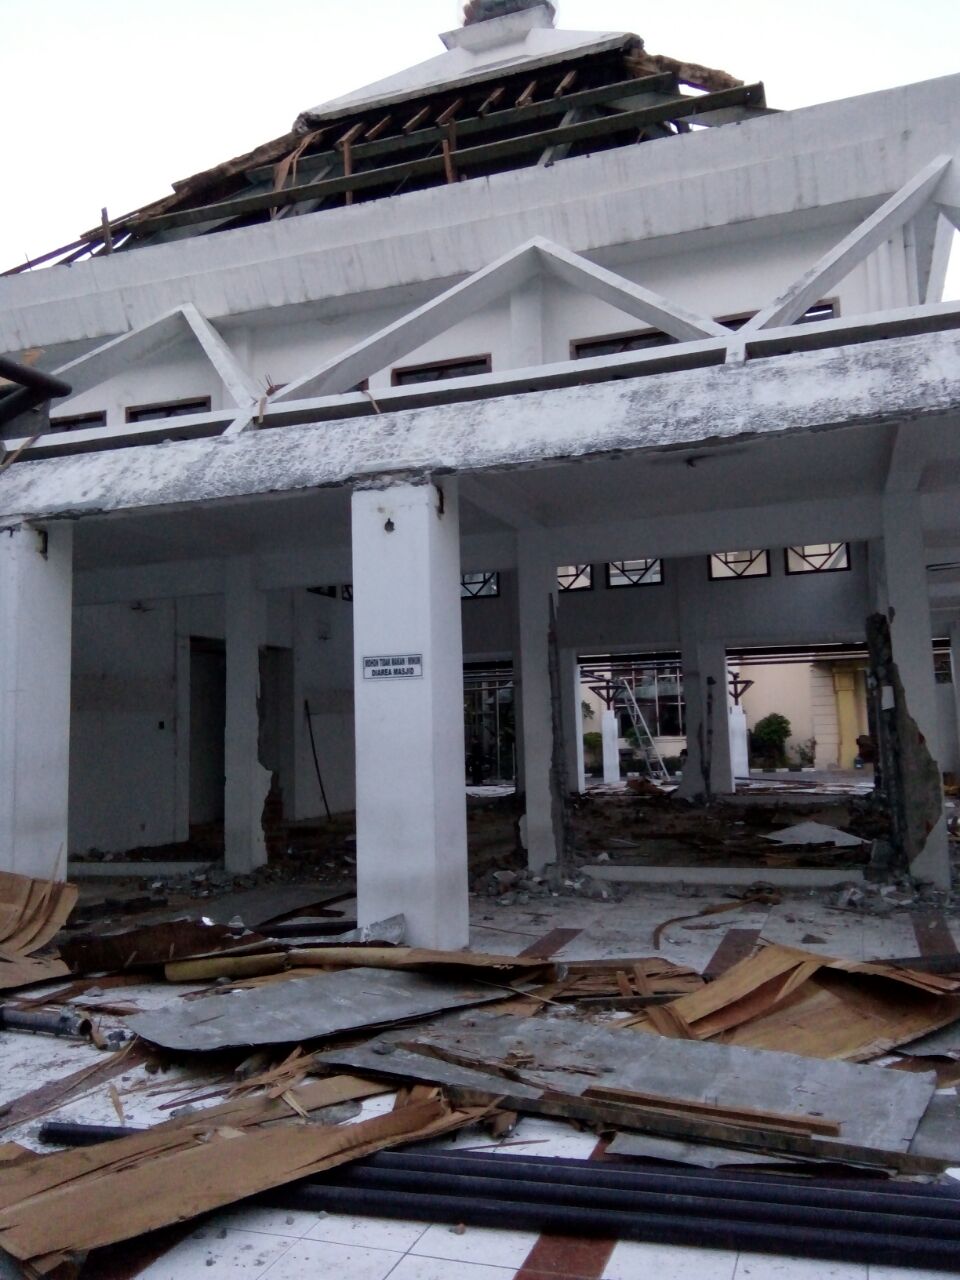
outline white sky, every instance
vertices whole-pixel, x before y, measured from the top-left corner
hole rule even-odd
[[[450,0],[125,0],[0,0],[0,116],[6,149],[7,190],[0,206],[0,269],[64,244],[99,223],[102,205],[115,217],[168,193],[172,181],[214,165],[287,131],[299,112],[443,51],[436,34],[460,24],[461,4]],[[960,2],[954,0],[686,0],[680,3],[637,4],[636,0],[558,0],[559,24],[572,29],[637,31],[650,51],[720,67],[749,81],[763,79],[771,107],[798,107],[960,71]],[[960,298],[960,254],[955,249],[947,294]]]

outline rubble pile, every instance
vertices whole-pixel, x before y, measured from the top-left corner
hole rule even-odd
[[[250,890],[211,875],[202,916],[188,896],[162,913],[149,892],[113,930],[94,920],[95,902],[72,922],[77,890],[9,876],[0,885],[6,977],[0,1036],[50,1036],[86,1055],[80,1066],[8,1102],[1,1113],[0,1251],[24,1276],[97,1277],[101,1250],[255,1196],[289,1208],[683,1243],[695,1219],[698,1241],[728,1248],[959,1269],[956,1220],[960,1190],[943,1175],[960,1161],[960,954],[867,963],[757,939],[736,959],[701,972],[658,953],[664,939],[705,915],[725,926],[727,911],[779,903],[778,890],[762,883],[660,922],[645,953],[557,962],[531,947],[519,955],[427,950],[406,945],[402,916],[359,930],[350,891],[320,895],[271,877]],[[545,1117],[595,1132],[609,1152],[590,1161],[437,1149],[437,1138],[473,1128],[503,1137],[523,1115]],[[480,875],[480,891],[519,906],[578,889],[577,877],[550,867],[543,876],[493,865]],[[928,909],[911,890],[866,882],[841,889],[834,911]],[[811,837],[783,823],[785,840]]]

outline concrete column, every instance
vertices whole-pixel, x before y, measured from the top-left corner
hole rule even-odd
[[[469,933],[460,586],[459,520],[456,481],[445,479],[441,484],[397,485],[384,490],[357,491],[352,501],[357,792],[358,916],[362,925],[402,912],[407,918],[408,941],[421,947],[456,948],[466,945]]]
[[[72,527],[64,522],[40,531],[26,524],[0,529],[0,869],[39,878],[65,879],[68,847],[69,746],[72,612]]]
[[[908,711],[926,740],[931,755],[936,761],[940,759],[939,725],[932,645],[932,628],[926,572],[926,560],[919,497],[912,493],[890,493],[883,498],[883,552],[885,601],[889,614],[893,657],[899,671]],[[941,813],[928,838],[921,854],[913,860],[912,872],[918,879],[931,881],[941,888],[949,888],[950,878],[948,843],[945,814]]]
[[[730,740],[728,676],[724,642],[703,635],[703,594],[707,587],[706,557],[689,557],[670,562],[676,586],[683,684],[686,713],[687,757],[677,795],[692,798],[702,796],[706,790],[704,755],[711,795],[735,793]]]
[[[294,815],[299,819],[324,817],[323,793],[333,813],[343,813],[355,809],[356,769],[354,739],[353,607],[349,602],[299,590],[294,593],[293,643],[294,655],[294,751],[296,777]],[[322,793],[310,735],[311,725],[323,787]],[[308,725],[305,703],[309,704],[311,719]]]
[[[557,595],[556,560],[545,540],[534,532],[518,532],[518,613],[520,637],[520,700],[522,705],[525,812],[524,832],[530,868],[537,870],[556,859],[555,837],[552,823],[550,777],[552,750],[552,726],[548,656],[549,600]]]
[[[266,639],[266,601],[255,582],[253,561],[247,558],[236,557],[227,561],[225,579],[226,715],[225,746],[225,864],[230,872],[244,874],[266,863],[267,855],[262,824],[263,807],[270,785],[270,775],[259,761],[260,717],[260,647]]]
[[[734,780],[749,778],[749,737],[746,714],[742,706],[730,707],[729,715],[731,767]]]
[[[564,732],[568,790],[582,794],[586,789],[583,743],[583,731],[582,698],[578,655],[576,649],[561,649],[560,660],[562,687]]]
[[[604,709],[601,716],[603,782],[607,784],[619,782],[621,778],[619,750],[619,722],[616,712],[611,709]]]
[[[953,704],[958,743],[960,740],[960,617],[953,619],[949,625],[948,632],[950,647]]]

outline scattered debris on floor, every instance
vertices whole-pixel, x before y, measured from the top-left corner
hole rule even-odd
[[[19,1037],[73,1054],[0,1110],[0,1249],[22,1275],[89,1280],[100,1275],[100,1251],[252,1197],[272,1206],[674,1243],[690,1238],[730,1248],[890,1263],[898,1260],[956,1270],[960,1192],[943,1174],[960,1161],[960,956],[937,912],[913,917],[922,955],[875,963],[829,956],[830,916],[869,919],[873,899],[903,913],[917,904],[915,893],[863,884],[845,905],[824,896],[809,918],[787,910],[780,891],[763,882],[645,928],[645,947],[564,961],[552,957],[578,931],[554,929],[519,953],[428,950],[405,945],[402,916],[358,930],[349,894],[271,883],[252,889],[227,884],[201,908],[175,904],[151,914],[137,906],[107,929],[87,914],[81,929],[69,928],[76,890],[10,877],[0,882],[4,964],[21,973],[0,1006],[0,1045]],[[589,1161],[539,1157],[523,1147],[507,1160],[467,1148],[437,1149],[437,1139],[464,1129],[488,1129],[494,1142],[526,1116],[595,1133],[607,1150]],[[819,952],[766,940],[742,922],[778,909]],[[711,963],[685,966],[668,954],[686,938],[713,937]],[[786,840],[834,840],[845,828],[782,822]],[[511,868],[489,867],[499,890],[518,893]],[[529,918],[550,922],[534,900]]]

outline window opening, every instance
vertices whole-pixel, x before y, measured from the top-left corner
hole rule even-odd
[[[50,419],[49,429],[51,433],[57,433],[83,429],[101,427],[106,426],[106,411],[92,411],[90,412]]]
[[[468,573],[461,576],[461,597],[467,599],[487,598],[498,597],[500,593],[500,577],[499,572],[478,572]]]
[[[845,543],[829,543],[789,547],[785,549],[785,567],[788,574],[833,572],[850,569],[849,545]]]
[[[593,573],[591,564],[583,565],[567,565],[559,566],[557,572],[558,587],[561,592],[593,589]]]
[[[606,566],[606,584],[609,588],[659,584],[663,583],[663,560],[658,559],[642,559],[608,562]]]
[[[392,385],[397,386],[411,385],[489,373],[493,367],[490,355],[466,357],[392,369]]]
[[[709,560],[710,576],[712,580],[768,576],[770,571],[768,551],[764,550],[736,550],[712,553]]]
[[[211,398],[207,396],[175,401],[163,402],[127,407],[125,417],[127,423],[135,423],[152,420],[161,420],[211,411]]]

